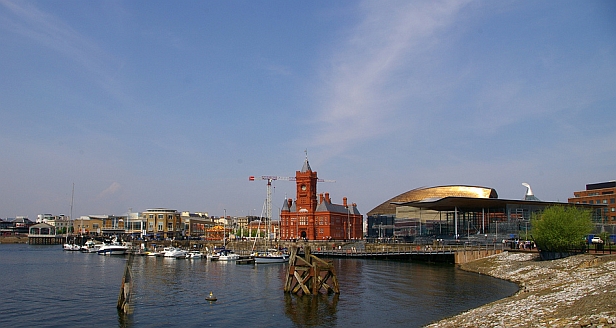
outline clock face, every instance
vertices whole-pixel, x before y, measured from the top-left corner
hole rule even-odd
[[[301,190],[305,191],[307,187],[305,186],[307,185],[301,185]]]

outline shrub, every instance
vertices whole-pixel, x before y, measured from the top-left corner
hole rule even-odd
[[[531,233],[539,249],[543,251],[558,252],[564,252],[572,249],[584,247],[585,242],[585,238],[592,230],[592,211],[580,209],[573,206],[562,206],[558,205],[545,208],[541,213],[534,213],[531,218]]]

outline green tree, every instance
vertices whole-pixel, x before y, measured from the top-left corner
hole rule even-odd
[[[591,232],[593,227],[591,211],[577,208],[573,206],[562,206],[558,205],[545,208],[541,213],[534,213],[531,218],[531,233],[539,249],[545,251],[563,252],[575,248],[582,247],[585,242],[585,237]]]

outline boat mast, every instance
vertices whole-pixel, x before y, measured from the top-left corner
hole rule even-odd
[[[74,183],[72,183],[72,189],[71,200],[70,211],[70,215],[69,222],[74,222],[73,219],[73,210],[74,192]],[[68,233],[69,228],[67,225],[67,232],[66,230],[67,236],[67,243],[68,241]]]

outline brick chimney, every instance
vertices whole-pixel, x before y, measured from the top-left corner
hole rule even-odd
[[[346,207],[347,207],[347,197],[343,197],[343,206]]]

